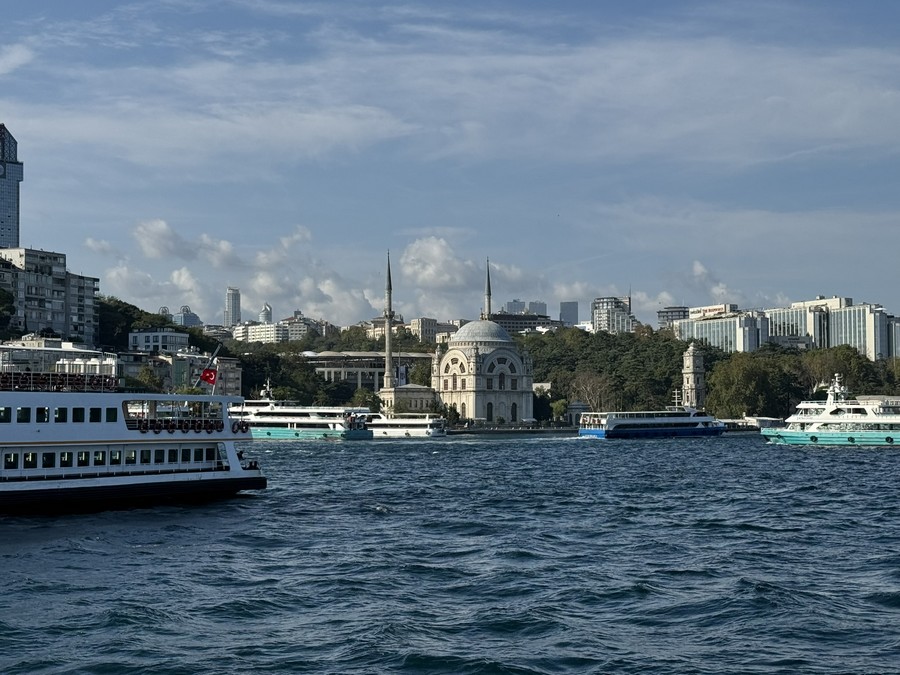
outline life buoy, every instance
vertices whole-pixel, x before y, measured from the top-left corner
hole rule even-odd
[[[220,419],[216,420],[215,427],[216,431],[220,432],[224,430],[224,422]]]
[[[162,422],[160,419],[156,419],[154,423],[153,431],[157,434],[161,433],[163,427]]]
[[[166,427],[168,432],[170,434],[175,432],[177,424],[175,420],[171,419],[167,422],[167,423]]]
[[[203,429],[203,421],[200,419],[195,419],[194,421],[193,428],[196,433],[201,433]]]
[[[101,387],[101,379],[97,376],[92,376],[89,381],[90,387],[95,390],[99,390]]]
[[[147,433],[149,430],[149,423],[147,419],[140,419],[138,423],[138,428],[141,433]]]
[[[234,421],[231,426],[232,433],[237,434],[241,427],[241,425],[239,421]]]
[[[206,420],[205,425],[205,431],[209,434],[213,433],[215,427],[214,426],[214,422],[211,420]]]
[[[242,421],[240,425],[241,432],[246,433],[249,431],[250,426],[248,422],[246,421]]]
[[[886,439],[885,439],[888,444],[893,444],[894,440],[892,437],[886,437]]]
[[[816,436],[811,436],[810,439],[811,443],[815,444],[818,440]]]
[[[182,419],[179,424],[180,428],[183,433],[188,433],[190,430],[190,421],[186,419]]]
[[[848,442],[852,444],[853,443],[855,443],[855,441],[854,437],[850,436],[849,438],[848,436]]]

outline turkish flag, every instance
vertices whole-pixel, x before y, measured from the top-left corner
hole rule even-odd
[[[200,379],[205,382],[211,385],[215,385],[217,378],[217,371],[213,369],[204,369],[201,374]]]

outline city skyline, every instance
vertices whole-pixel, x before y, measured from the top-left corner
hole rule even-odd
[[[900,204],[894,185],[899,141],[898,7],[888,2],[701,3],[629,3],[626,9],[584,2],[462,3],[436,8],[429,3],[312,5],[281,2],[89,2],[5,7],[0,25],[0,119],[16,138],[22,164],[20,246],[64,252],[72,272],[101,278],[100,290],[148,310],[188,305],[208,323],[220,322],[225,287],[241,288],[243,306],[256,313],[267,301],[284,317],[296,310],[344,326],[371,319],[383,311],[384,253],[392,251],[395,311],[407,317],[478,318],[487,258],[496,297],[542,299],[555,319],[560,302],[578,300],[583,317],[593,298],[631,295],[635,317],[651,326],[663,306],[734,303],[745,309],[781,307],[818,296],[848,296],[900,314],[900,291],[890,281]]]

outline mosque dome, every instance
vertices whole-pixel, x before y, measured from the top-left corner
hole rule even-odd
[[[456,331],[451,338],[451,344],[464,342],[487,343],[512,343],[513,341],[507,331],[501,326],[493,321],[485,320],[479,320],[470,322],[465,324]]]

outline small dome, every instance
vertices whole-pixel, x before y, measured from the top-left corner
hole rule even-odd
[[[506,330],[498,324],[492,321],[486,320],[480,320],[467,323],[457,330],[451,338],[450,343],[467,342],[485,343],[494,342],[513,343],[512,339]]]

